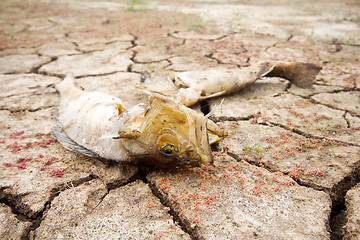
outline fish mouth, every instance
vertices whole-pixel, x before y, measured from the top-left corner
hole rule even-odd
[[[153,164],[156,165],[161,165],[163,169],[164,168],[178,168],[191,167],[195,167],[200,166],[200,164],[202,160],[200,156],[191,156],[190,153],[193,152],[193,148],[186,151],[181,151],[177,152],[169,153],[162,151],[157,147],[155,147],[155,151],[157,152],[157,156],[156,158],[157,164]]]
[[[200,166],[201,159],[199,158],[190,158],[184,157],[186,158],[180,158],[178,162],[179,166],[184,167],[193,167]]]
[[[178,133],[170,128],[164,128],[156,135],[155,139],[151,144],[147,144],[143,143],[147,149],[149,153],[140,155],[134,157],[134,162],[141,166],[151,169],[172,169],[176,168],[197,167],[201,165],[203,158],[201,157],[201,153],[197,153],[197,148],[191,143],[190,139],[183,139],[178,136]]]

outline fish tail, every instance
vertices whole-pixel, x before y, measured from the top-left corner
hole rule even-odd
[[[74,77],[75,76],[71,73],[69,73],[62,81],[55,86],[56,90],[58,90],[61,95],[62,95],[66,92],[69,92],[75,88],[77,88],[75,84]]]
[[[71,73],[69,73],[64,79],[64,80],[59,83],[55,85],[55,87],[59,92],[61,96],[62,101],[65,101],[77,98],[78,97],[83,93],[83,90],[81,89],[76,85],[74,75]]]

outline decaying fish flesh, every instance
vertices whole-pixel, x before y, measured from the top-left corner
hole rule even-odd
[[[164,168],[169,167],[211,165],[213,160],[210,144],[222,139],[227,135],[213,122],[203,115],[167,97],[155,93],[151,94],[149,107],[142,103],[127,109],[120,99],[101,92],[86,92],[77,87],[72,76],[68,75],[63,81],[56,85],[56,89],[60,92],[61,98],[56,115],[59,123],[53,130],[55,137],[66,147],[71,150],[91,156],[122,162],[129,162],[147,166]]]
[[[178,73],[172,78],[157,78],[153,79],[144,77],[139,85],[140,88],[146,89],[152,92],[157,92],[174,98],[186,106],[190,106],[202,100],[239,91],[247,86],[264,77],[280,77],[288,80],[294,85],[305,88],[311,88],[314,80],[321,68],[313,64],[301,63],[296,62],[288,63],[277,63],[263,62],[245,68],[228,70],[229,69],[214,69],[199,71],[189,71]]]

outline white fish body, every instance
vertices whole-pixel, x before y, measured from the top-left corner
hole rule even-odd
[[[114,104],[118,104],[123,106],[122,100],[108,94],[100,92],[85,92],[75,86],[73,77],[69,74],[63,81],[56,85],[56,89],[61,93],[61,100],[59,106],[59,121],[62,125],[63,130],[73,141],[99,155],[100,157],[117,161],[126,161],[130,159],[129,152],[124,145],[123,141],[114,141],[112,138],[102,137],[107,134],[111,135],[114,131],[112,128],[115,123],[111,122],[118,116],[118,110]],[[141,154],[147,152],[135,143],[132,147],[133,154]],[[123,130],[128,130],[123,122],[117,120],[116,125]]]

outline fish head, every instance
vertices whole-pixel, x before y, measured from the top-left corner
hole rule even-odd
[[[188,167],[206,165],[211,165],[213,162],[212,152],[210,147],[207,129],[207,123],[208,119],[203,115],[179,103],[174,101],[170,98],[156,94],[151,97],[149,109],[146,112],[139,129],[140,134],[136,140],[148,149],[148,153],[138,159],[139,163],[154,167],[165,168]]]

